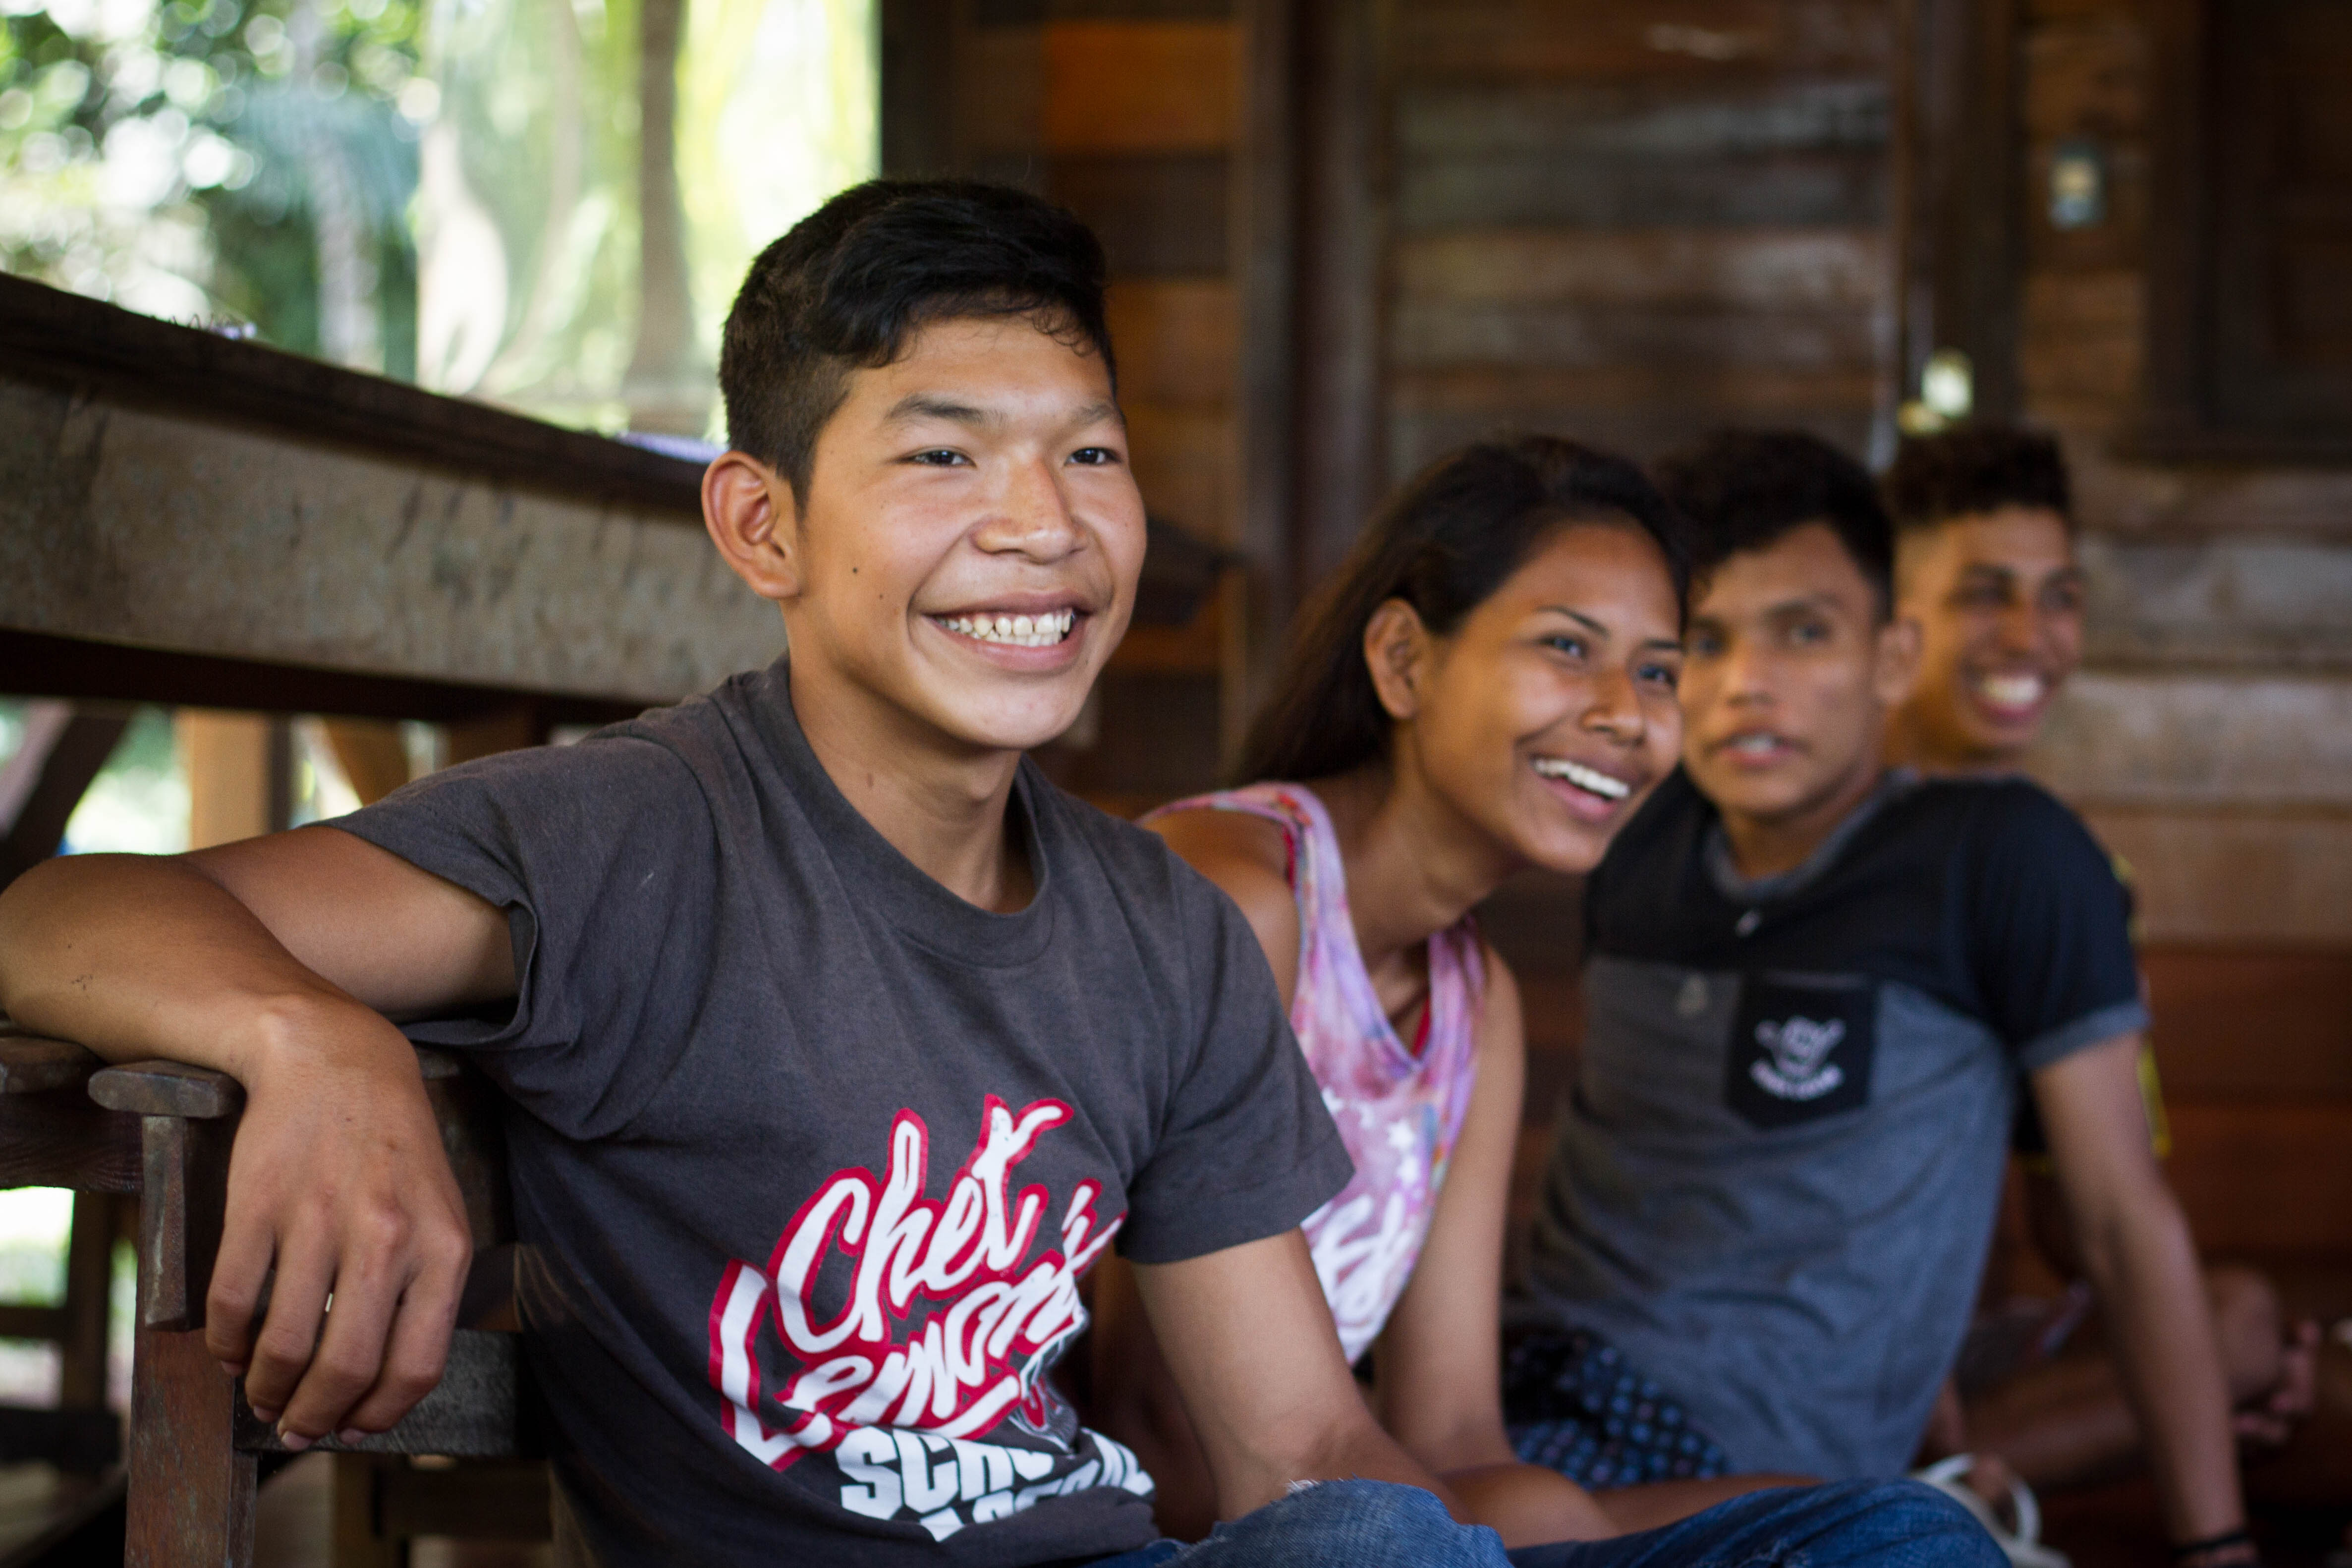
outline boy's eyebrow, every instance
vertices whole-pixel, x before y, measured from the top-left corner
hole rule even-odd
[[[991,411],[939,394],[913,393],[903,397],[885,415],[885,424],[895,425],[933,419],[963,425],[982,426],[999,422],[1002,416]]]

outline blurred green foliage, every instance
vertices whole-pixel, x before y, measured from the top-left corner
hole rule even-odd
[[[417,181],[417,122],[431,115],[433,89],[416,77],[419,7],[415,0],[58,0],[32,8],[23,0],[0,0],[0,268],[157,314],[224,324],[250,323],[264,340],[302,353],[320,351],[318,209],[310,172],[328,153],[344,167],[365,253],[378,273],[383,366],[396,374],[414,365],[414,249],[406,218]]]

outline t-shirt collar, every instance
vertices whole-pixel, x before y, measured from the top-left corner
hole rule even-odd
[[[1052,868],[1038,802],[1045,782],[1025,755],[1020,761],[1007,808],[1029,859],[1035,889],[1026,908],[1013,913],[991,912],[962,899],[909,860],[846,800],[810,748],[791,700],[788,654],[743,681],[743,693],[787,787],[818,832],[850,898],[877,912],[917,944],[962,962],[995,968],[1027,962],[1042,951],[1052,935]]]
[[[1705,863],[1711,883],[1722,897],[1734,903],[1756,905],[1793,896],[1823,876],[1861,830],[1885,805],[1907,793],[1920,782],[1920,775],[1907,765],[1886,768],[1870,793],[1845,816],[1801,864],[1785,871],[1750,879],[1739,873],[1718,813],[1706,826],[1703,849]]]

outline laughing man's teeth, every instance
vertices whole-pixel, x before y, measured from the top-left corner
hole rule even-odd
[[[1032,616],[1002,615],[948,617],[942,622],[949,629],[982,641],[1017,647],[1046,647],[1057,644],[1069,635],[1075,622],[1075,610],[1066,610]]]
[[[1981,693],[1996,706],[2022,709],[2033,706],[2041,700],[2045,691],[2045,683],[2039,675],[1985,676],[1979,683]]]
[[[1630,786],[1622,781],[1566,759],[1539,758],[1534,763],[1536,771],[1543,776],[1564,779],[1580,789],[1610,800],[1622,800],[1630,794]]]

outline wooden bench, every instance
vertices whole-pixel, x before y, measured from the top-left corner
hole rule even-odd
[[[241,1568],[251,1561],[259,1461],[285,1447],[203,1345],[205,1305],[225,1214],[228,1161],[245,1096],[234,1079],[205,1069],[161,1060],[109,1068],[83,1047],[10,1030],[0,1036],[0,1186],[38,1185],[138,1197],[138,1301],[128,1447],[125,1568]],[[420,1049],[419,1061],[478,1245],[443,1382],[390,1432],[347,1446],[329,1437],[314,1448],[366,1457],[338,1462],[338,1564],[404,1561],[404,1538],[423,1533],[484,1533],[509,1538],[547,1539],[547,1481],[511,1305],[515,1257],[498,1104],[491,1088],[451,1056]],[[430,1466],[408,1465],[403,1456],[434,1456]]]

